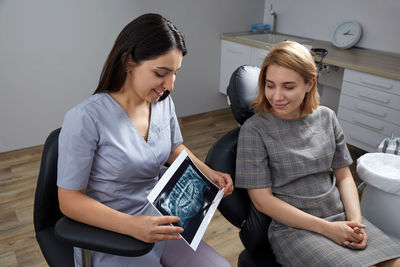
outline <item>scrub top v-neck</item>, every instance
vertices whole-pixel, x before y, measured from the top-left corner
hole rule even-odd
[[[148,142],[149,138],[149,134],[151,130],[152,126],[153,117],[152,115],[153,105],[156,103],[151,103],[150,106],[150,115],[149,128],[147,136],[145,136],[141,135],[139,131],[131,119],[126,112],[118,102],[110,95],[108,95],[114,103],[118,106],[122,113],[124,113],[126,118],[131,122],[133,130],[137,134],[141,136],[146,143]]]
[[[122,107],[108,93],[101,93],[92,96],[80,104],[68,111],[64,119],[59,139],[58,186],[65,189],[74,190],[86,189],[86,194],[112,208],[128,214],[136,214],[159,215],[147,200],[147,196],[159,179],[160,167],[164,165],[170,154],[183,141],[171,96],[162,101],[151,104],[150,122],[147,141],[142,137]],[[92,262],[98,264],[94,266],[109,266],[117,264],[121,266],[138,266],[138,264],[159,264],[159,258],[163,249],[163,241],[156,244],[153,250],[144,256],[136,258],[122,257],[100,253],[93,253]],[[76,263],[79,259],[79,253],[75,253]]]

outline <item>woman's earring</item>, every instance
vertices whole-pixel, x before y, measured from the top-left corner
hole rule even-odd
[[[128,68],[126,68],[126,73],[129,73],[130,71],[130,69]]]

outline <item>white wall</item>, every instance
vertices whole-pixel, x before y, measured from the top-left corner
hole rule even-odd
[[[227,107],[225,96],[218,94],[220,42],[219,35],[223,32],[241,31],[249,29],[251,23],[263,21],[264,0],[201,0],[120,0],[116,1],[100,0],[81,1],[77,0],[62,1],[40,0],[0,0],[0,152],[8,151],[42,144],[50,131],[60,126],[66,111],[93,93],[97,83],[101,69],[117,35],[126,24],[139,15],[148,12],[157,12],[172,20],[185,35],[189,54],[183,59],[182,68],[178,76],[173,96],[179,117]]]
[[[363,27],[363,34],[357,46],[377,50],[393,53],[400,53],[400,1],[396,0],[333,0],[304,0],[300,1],[296,0],[265,0],[265,11],[264,22],[272,25],[272,18],[269,14],[270,5],[273,4],[273,8],[278,14],[277,32],[300,36],[327,41],[331,41],[335,27],[341,22],[348,19],[353,19],[358,21]]]
[[[184,116],[227,107],[226,96],[218,93],[219,81],[220,49],[220,34],[226,32],[244,31],[250,29],[250,24],[263,21],[264,0],[190,0],[146,0],[144,4],[146,12],[155,11],[163,14],[167,14],[169,19],[171,19],[184,34],[188,51],[188,55],[183,58],[182,68],[177,75],[176,89],[173,93],[178,116]]]

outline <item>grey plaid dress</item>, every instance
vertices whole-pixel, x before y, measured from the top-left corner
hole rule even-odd
[[[269,113],[261,115],[257,114],[248,119],[241,128],[237,150],[235,187],[251,189],[271,187],[274,195],[280,199],[308,213],[330,221],[345,220],[344,209],[332,170],[350,165],[352,160],[346,145],[343,132],[333,111],[325,107],[321,106],[311,114],[298,119],[288,120],[281,119]],[[273,220],[269,228],[268,236],[278,262],[285,266],[369,266],[387,260],[400,257],[400,246],[381,231],[363,218],[369,240],[365,250],[352,250],[341,246],[319,234],[305,230],[288,227]]]

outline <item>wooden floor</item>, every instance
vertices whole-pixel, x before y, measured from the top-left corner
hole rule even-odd
[[[37,177],[41,158],[42,146],[15,151],[0,154],[0,267],[13,266],[47,266],[35,238],[33,223],[33,203]],[[185,145],[201,159],[204,160],[210,147],[217,139],[237,125],[229,109],[226,109],[183,118],[180,121]],[[243,247],[238,237],[238,229],[232,225],[217,211],[210,224],[203,239],[231,262],[232,266],[237,266],[237,258]],[[356,158],[363,153],[355,150],[352,154]],[[353,174],[356,168],[352,164]]]

